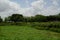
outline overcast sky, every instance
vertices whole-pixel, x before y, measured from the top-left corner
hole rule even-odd
[[[54,15],[60,13],[60,0],[0,0],[0,16],[4,17],[3,18],[13,14],[13,13],[17,13],[22,14],[25,16],[33,16],[37,14],[48,15]]]

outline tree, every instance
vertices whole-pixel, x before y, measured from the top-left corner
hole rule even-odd
[[[38,22],[45,22],[46,21],[46,17],[42,15],[36,15],[35,17],[35,21]]]
[[[53,15],[49,15],[51,16],[47,16],[47,20],[50,21],[56,21],[56,17]]]
[[[57,15],[56,16],[58,21],[60,21],[60,13]]]
[[[11,16],[7,16],[9,17],[6,17],[4,21],[7,22],[11,22],[10,17],[11,19]]]
[[[23,15],[19,14],[12,14],[11,18],[10,16],[10,21],[17,22],[23,22]]]
[[[0,15],[0,22],[3,22],[3,20]]]

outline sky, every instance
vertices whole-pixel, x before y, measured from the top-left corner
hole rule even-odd
[[[47,15],[45,16],[50,15],[55,15],[59,13],[60,13],[60,0],[0,0],[0,16],[3,18],[9,16],[13,14],[21,14],[25,16],[33,16],[38,14],[43,15]]]

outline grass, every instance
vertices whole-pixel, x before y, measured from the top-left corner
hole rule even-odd
[[[38,30],[34,28],[26,26],[0,26],[0,40],[60,40],[60,33],[53,32],[45,30]]]

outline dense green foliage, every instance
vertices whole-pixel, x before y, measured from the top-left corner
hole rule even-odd
[[[21,26],[26,26],[38,29],[39,30],[48,30],[60,33],[60,22],[26,22],[28,23],[24,22],[15,22],[17,23],[13,22],[7,22],[3,23],[0,23],[0,26],[10,26],[14,25]]]
[[[0,15],[0,23],[4,21],[3,20]]]
[[[43,22],[39,23],[37,22],[33,22],[35,23],[31,23],[31,27],[33,27],[40,30],[48,30],[60,33],[60,22]]]
[[[31,27],[25,26],[0,26],[0,32],[1,30],[0,35],[0,40],[60,40],[60,33],[53,32],[45,30],[38,30]]]
[[[45,16],[43,15],[37,15],[29,17],[26,17],[20,14],[12,14],[12,15],[5,18],[4,21],[5,22],[45,22],[56,21],[60,21],[60,14],[56,15]],[[3,22],[3,20],[0,15],[0,22]]]
[[[56,15],[45,16],[43,15],[37,15],[29,17],[26,17],[20,14],[12,14],[12,15],[6,18],[5,19],[6,22],[43,22],[56,21],[60,21],[60,14]]]

